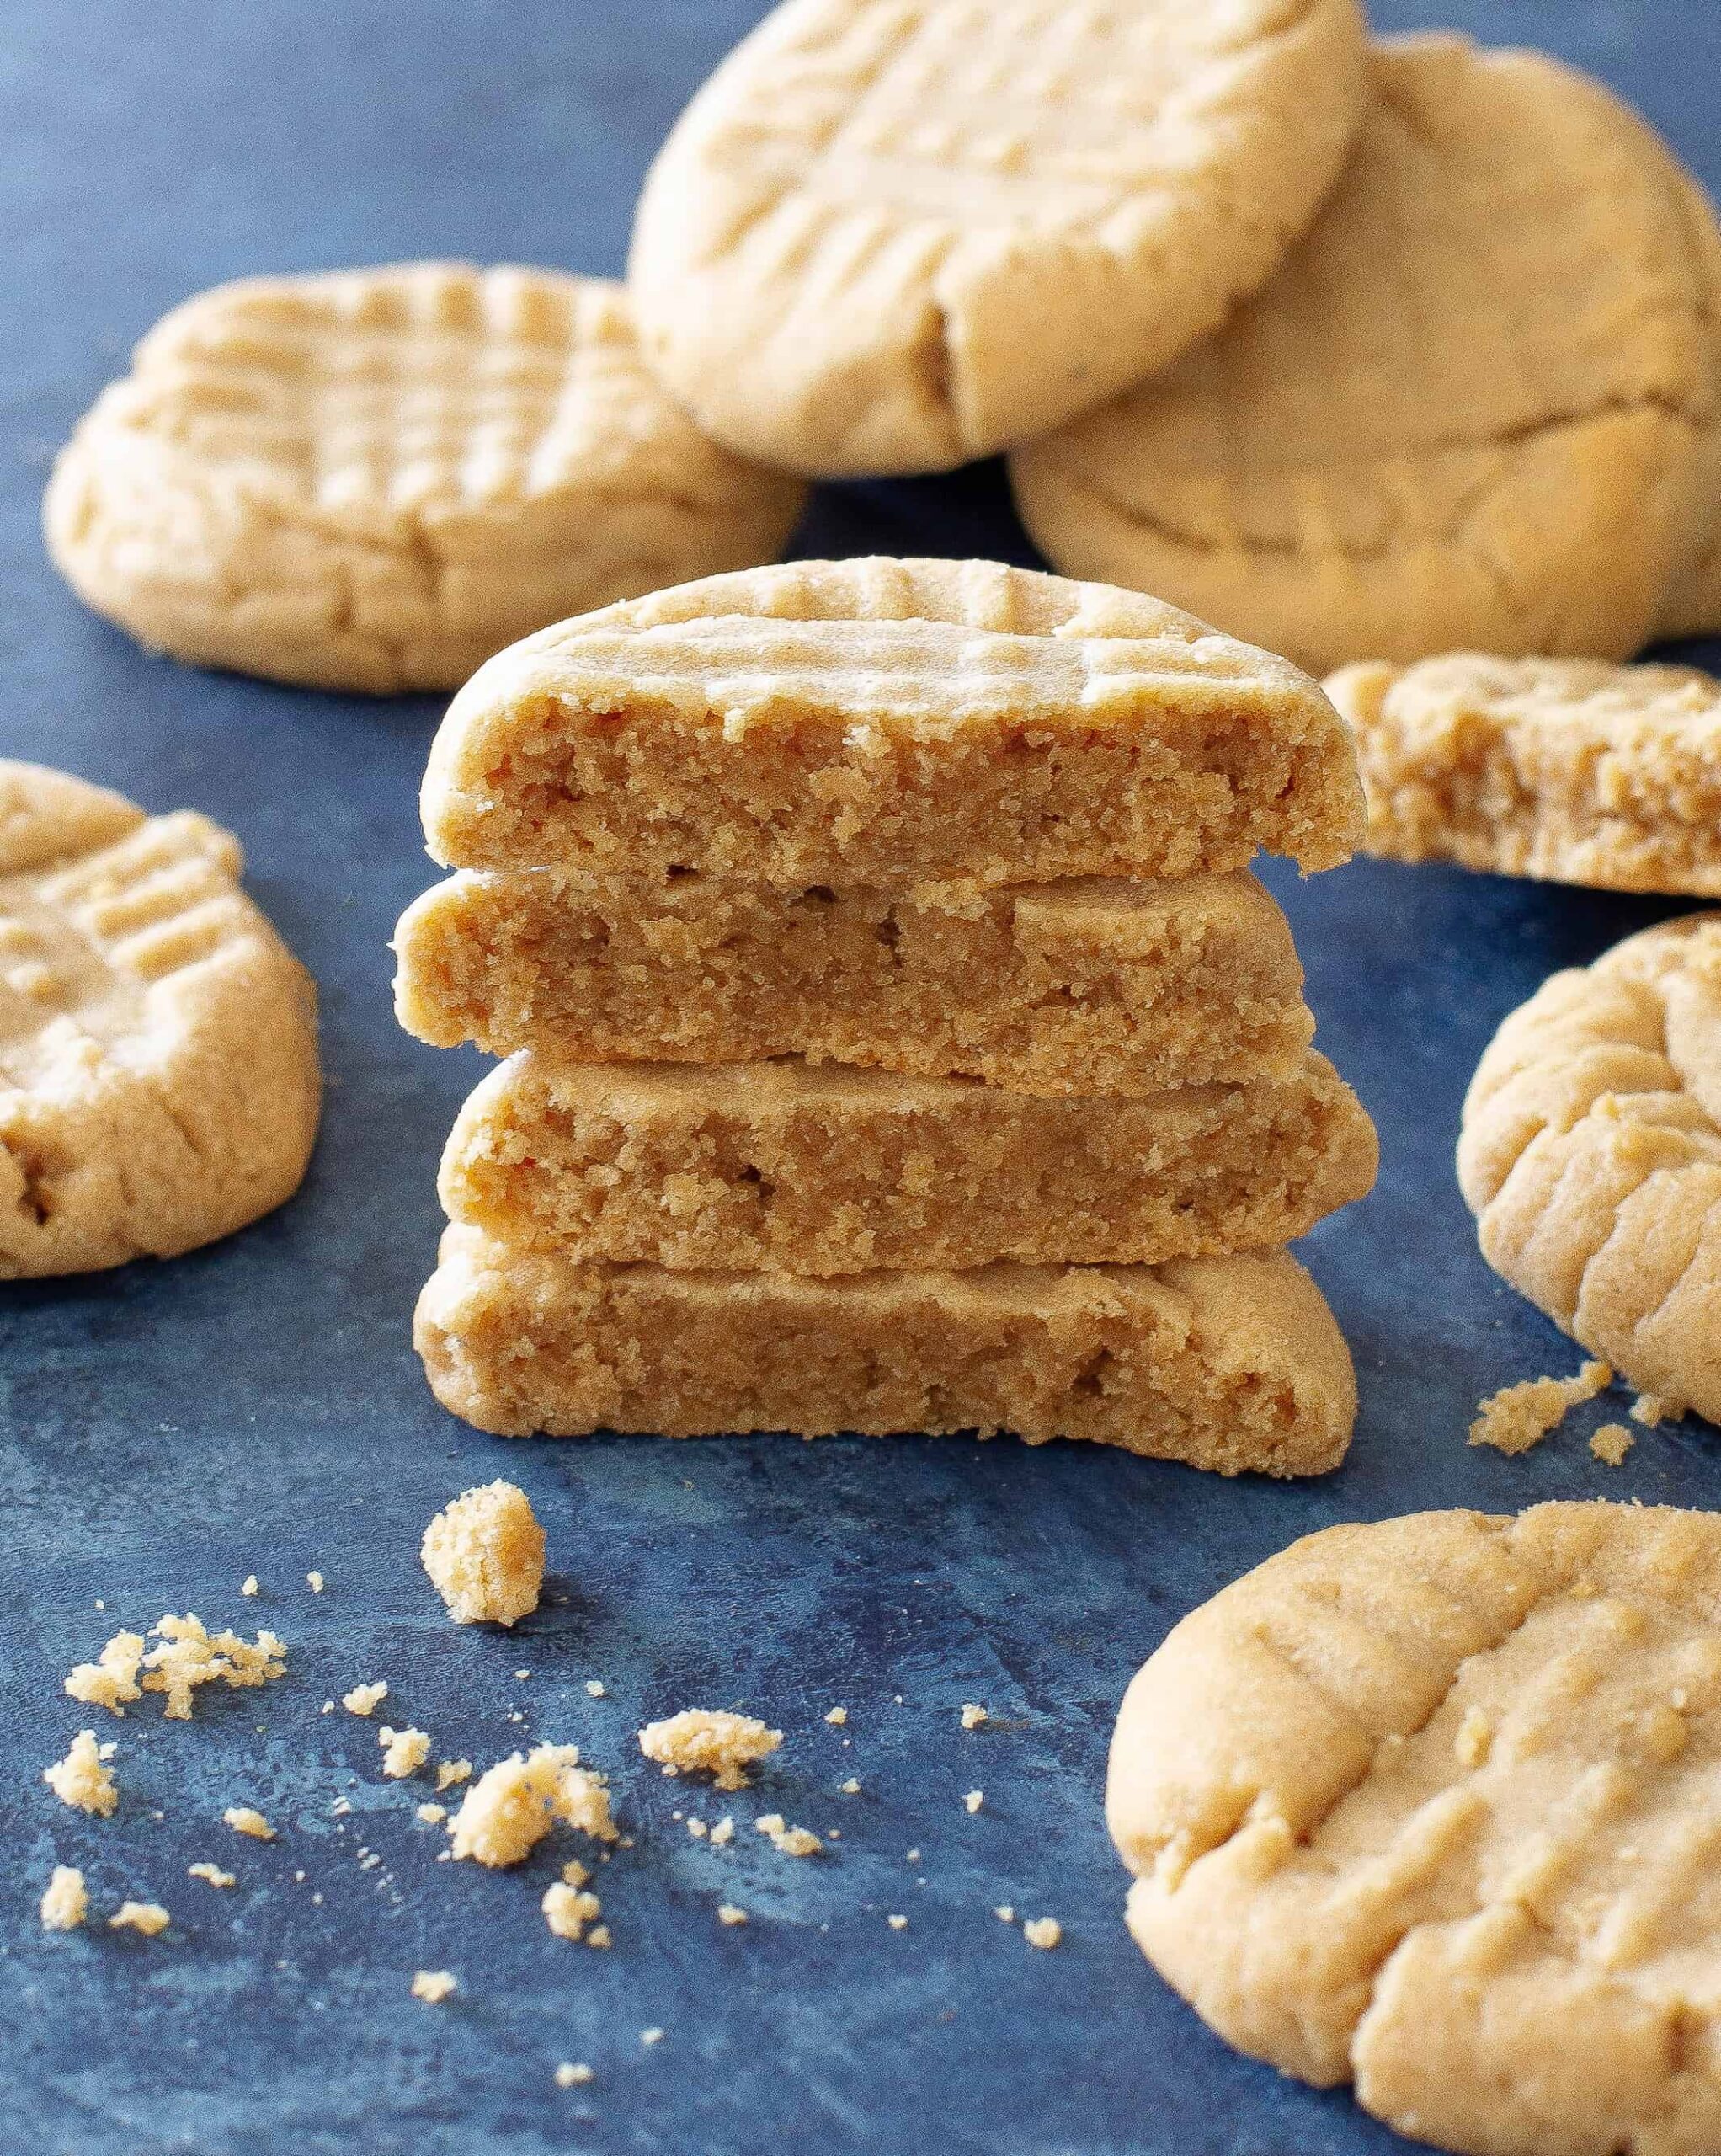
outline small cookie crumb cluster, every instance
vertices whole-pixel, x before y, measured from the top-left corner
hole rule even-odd
[[[546,1537],[525,1492],[513,1483],[499,1480],[462,1493],[435,1516],[426,1529],[420,1551],[423,1565],[456,1624],[493,1622],[509,1628],[538,1607],[545,1566]]]

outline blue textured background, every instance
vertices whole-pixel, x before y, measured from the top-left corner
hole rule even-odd
[[[9,237],[1,350],[0,744],[167,808],[194,803],[243,835],[254,892],[322,983],[330,1089],[323,1141],[300,1198],[255,1230],[186,1260],[0,1296],[0,1418],[8,1518],[1,1574],[0,2146],[67,2155],[748,2151],[804,2147],[1004,2156],[1329,2156],[1403,2146],[1353,2111],[1232,2056],[1157,1983],[1127,1940],[1099,1803],[1109,1723],[1127,1678],[1180,1613],[1297,1534],[1346,1518],[1589,1493],[1713,1503],[1721,1485],[1708,1430],[1646,1433],[1620,1472],[1595,1465],[1582,1440],[1614,1400],[1517,1464],[1463,1444],[1478,1395],[1577,1357],[1481,1266],[1449,1167],[1463,1084],[1495,1023],[1557,964],[1584,960],[1668,906],[1364,864],[1307,884],[1271,873],[1300,937],[1325,1047],[1379,1119],[1386,1159],[1379,1191],[1305,1246],[1356,1352],[1364,1407],[1350,1465],[1313,1486],[1232,1483],[1092,1449],[910,1440],[508,1443],[472,1433],[434,1406],[408,1349],[408,1312],[435,1245],[434,1161],[477,1059],[423,1050],[392,1026],[386,941],[397,911],[429,879],[413,802],[434,704],[344,702],[192,673],[146,657],[72,602],[40,552],[36,503],[50,453],[149,322],[185,294],[232,275],[440,253],[618,270],[639,174],[680,102],[756,13],[750,0],[51,0],[0,24],[0,218]],[[618,1780],[634,1847],[602,1872],[610,1955],[554,1940],[535,1908],[562,1852],[509,1876],[433,1862],[441,1838],[412,1817],[424,1785],[381,1782],[374,1726],[319,1706],[373,1675],[445,1753],[488,1761],[528,1737],[576,1740]],[[83,1720],[59,1679],[116,1626],[185,1609],[285,1635],[291,1672],[269,1691],[208,1696],[192,1726],[163,1723],[154,1701],[113,1723],[124,1797],[108,1823],[60,1807],[37,1778]],[[1457,0],[1446,19],[1566,52],[1633,96],[1716,189],[1721,9],[1711,0]],[[796,1865],[744,1830],[727,1854],[693,1843],[669,1815],[695,1791],[641,1771],[636,1726],[694,1700],[756,1709],[791,1732],[778,1762],[733,1809],[843,1830],[830,1857]],[[504,1472],[525,1483],[550,1534],[551,1599],[510,1638],[450,1628],[415,1562],[424,1522],[454,1491]],[[801,550],[1026,553],[994,469],[945,481],[823,494]],[[177,1920],[166,1938],[40,1933],[34,1906],[52,1860],[81,1864],[104,1912],[125,1892],[165,1899]],[[1063,1919],[1062,1950],[1038,1955],[989,1913],[995,1902]],[[265,1848],[219,1825],[229,1802],[258,1802],[281,1830]],[[458,2001],[433,2010],[406,1995],[417,1967],[456,1970]],[[226,1894],[184,1876],[204,1857],[241,1874]],[[590,2088],[555,2089],[559,2059],[591,2062]],[[994,1719],[964,1736],[956,1708],[972,1698]],[[717,1926],[720,1898],[751,1909],[744,1930]],[[1393,0],[1383,27],[1435,19]]]

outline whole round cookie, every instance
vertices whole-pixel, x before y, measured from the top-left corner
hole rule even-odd
[[[189,660],[313,686],[378,692],[451,689],[503,646],[556,620],[685,579],[775,558],[799,513],[804,490],[707,440],[660,389],[642,360],[621,286],[541,270],[425,264],[238,282],[197,296],[164,318],[137,347],[131,375],[105,390],[58,459],[44,504],[48,550],[79,596],[150,645]]]
[[[1129,1686],[1113,1738],[1107,1795],[1111,1832],[1131,1872],[1128,1926],[1154,1967],[1233,2046],[1318,2086],[1351,2080],[1359,2103],[1406,2136],[1469,2156],[1704,2156],[1721,2142],[1721,1514],[1596,1503],[1558,1503],[1506,1518],[1453,1511],[1330,1529],[1296,1543],[1183,1620]]]
[[[1012,473],[1022,517],[1045,553],[1063,572],[1147,589],[1321,673],[1365,657],[1405,662],[1452,649],[1625,658],[1654,631],[1693,543],[1692,499],[1717,387],[1686,177],[1643,122],[1598,83],[1538,53],[1486,51],[1441,35],[1384,42],[1375,53],[1376,99],[1346,172],[1304,243],[1261,292],[1169,372],[1016,454]]]
[[[1368,804],[1367,851],[1410,862],[1446,859],[1476,869],[1612,889],[1721,895],[1721,681],[1697,670],[1567,659],[1510,659],[1458,653],[1403,667],[1379,662],[1352,664],[1328,680],[1327,692],[1354,729]]]
[[[241,851],[233,836],[191,810],[152,817],[118,795],[35,765],[0,761],[0,1278],[101,1270],[141,1255],[171,1256],[223,1236],[285,1202],[301,1181],[317,1131],[320,1093],[314,990],[308,976],[238,885]]]
[[[944,470],[1055,425],[1170,361],[1271,272],[1330,187],[1355,132],[1366,90],[1364,24],[1352,0],[788,0],[728,57],[679,120],[649,174],[637,216],[628,276],[646,348],[666,384],[711,433],[749,454],[819,477]]]
[[[1465,1099],[1457,1162],[1461,1188],[1478,1221],[1481,1251],[1495,1271],[1593,1353],[1673,1412],[1690,1408],[1721,1422],[1721,913],[1687,915],[1627,939],[1590,967],[1558,973],[1505,1022],[1481,1059]]]

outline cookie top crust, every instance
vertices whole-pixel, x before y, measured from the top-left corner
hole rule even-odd
[[[430,852],[446,866],[585,867],[611,873],[688,868],[770,881],[1026,883],[1066,875],[1180,874],[1239,866],[1259,842],[1319,867],[1346,857],[1361,834],[1361,798],[1350,734],[1317,685],[1286,662],[1239,643],[1149,597],[983,562],[879,559],[791,564],[711,579],[562,624],[501,654],[456,697],[432,747],[421,803]],[[1252,824],[1206,848],[1189,830],[1202,816]],[[1180,814],[1168,789],[1178,779],[1207,804]],[[1273,798],[1241,806],[1271,762]],[[1108,813],[1144,828],[1106,832]]]
[[[658,386],[640,354],[625,292],[618,283],[538,270],[428,262],[236,282],[195,296],[163,318],[136,348],[131,373],[104,391],[60,458],[44,504],[49,549],[80,595],[151,643],[282,678],[368,688],[456,686],[482,659],[519,636],[572,611],[776,552],[805,493],[798,483],[749,464],[706,438]]]
[[[1155,1967],[1229,2042],[1313,2083],[1353,2080],[1361,2104],[1404,2133],[1457,2152],[1699,2149],[1714,2145],[1721,1889],[1711,1854],[1721,1814],[1721,1515],[1612,1504],[1558,1503],[1508,1518],[1447,1512],[1328,1530],[1296,1543],[1183,1620],[1129,1687],[1113,1741],[1106,1802],[1112,1834],[1131,1871],[1130,1928]]]
[[[1715,414],[1718,383],[1688,177],[1638,116],[1595,81],[1536,52],[1484,50],[1444,34],[1384,41],[1374,51],[1375,99],[1343,179],[1285,270],[1173,369],[1016,455],[1013,477],[1028,527],[1061,568],[1149,588],[1323,673],[1365,656],[1408,661],[1452,648],[1624,658],[1654,630],[1690,539],[1697,449]]]
[[[152,817],[114,794],[43,767],[0,762],[0,1278],[96,1270],[141,1255],[170,1256],[229,1232],[285,1201],[302,1177],[316,1132],[320,1091],[312,985],[238,883],[241,851],[233,836],[192,810]]]
[[[1366,93],[1365,26],[1354,0],[788,0],[730,56],[686,109],[653,167],[637,212],[628,275],[647,349],[665,382],[711,432],[750,455],[818,477],[944,469],[1035,435],[1166,364],[1270,275],[1331,185],[1354,134]]]
[[[1458,1150],[1459,1185],[1477,1219],[1482,1253],[1499,1273],[1643,1391],[1721,1421],[1721,1354],[1712,1315],[1721,1261],[1721,914],[1686,915],[1628,939],[1590,967],[1558,973],[1505,1021],[1482,1058],[1465,1100]]]

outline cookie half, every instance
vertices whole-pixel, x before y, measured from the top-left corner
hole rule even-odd
[[[492,654],[548,622],[692,577],[773,558],[797,518],[803,488],[716,446],[665,396],[642,360],[621,286],[546,270],[429,263],[233,283],[194,298],[163,318],[136,348],[131,374],[104,392],[58,460],[44,506],[51,557],[82,599],[149,645],[190,661],[313,686],[378,692],[454,689]]]
[[[789,0],[731,56],[691,103],[653,164],[637,212],[628,277],[646,347],[666,384],[711,432],[749,455],[819,477],[941,470],[1043,431],[1169,362],[1271,273],[1335,178],[1363,106],[1364,25],[1356,1],[1138,0]]]
[[[1368,803],[1367,851],[1406,861],[1452,860],[1468,867],[1612,889],[1721,895],[1721,682],[1695,670],[1543,659],[1510,660],[1462,653],[1402,668],[1370,662],[1340,670],[1326,687],[1354,728]]]
[[[1480,1060],[1464,1102],[1457,1159],[1459,1183],[1478,1223],[1481,1251],[1497,1273],[1643,1392],[1721,1422],[1721,914],[1686,915],[1628,939],[1590,967],[1557,974],[1505,1021]]]
[[[445,865],[490,868],[554,867],[585,878],[699,873],[793,889],[839,884],[991,886],[1079,876],[1175,877],[1242,866],[1258,846],[1292,856],[1307,870],[1341,862],[1361,839],[1361,802],[1350,734],[1317,685],[1285,661],[1241,645],[1148,597],[985,563],[879,559],[790,564],[708,579],[562,624],[502,654],[456,698],[434,742],[421,798],[429,849]]]
[[[406,1030],[436,1046],[470,1040],[495,1054],[530,1047],[566,1061],[727,1064],[792,1054],[924,1076],[961,1075],[1022,1093],[1145,1095],[1175,1086],[1288,1073],[1314,1033],[1288,923],[1271,895],[1247,872],[1164,883],[1082,880],[989,890],[947,907],[865,887],[818,885],[793,892],[695,876],[567,885],[550,872],[458,873],[415,901],[397,929],[396,1012]]]
[[[240,850],[232,835],[193,811],[153,817],[115,794],[34,765],[0,762],[0,1278],[79,1273],[113,1267],[138,1256],[169,1257],[226,1235],[285,1202],[301,1181],[317,1130],[320,1091],[314,990],[309,979],[239,886]]]
[[[1375,52],[1376,98],[1345,173],[1304,243],[1270,284],[1174,369],[1015,454],[1012,472],[1022,516],[1047,558],[1065,573],[1148,589],[1323,674],[1365,657],[1408,662],[1454,649],[1624,659],[1654,633],[1690,559],[1698,459],[1715,424],[1718,387],[1707,284],[1685,173],[1643,121],[1600,85],[1551,58],[1436,35],[1384,42]]]
[[[1601,2151],[1704,2151],[1721,2144],[1717,1995],[1721,1976],[1721,1881],[1713,1860],[1721,1753],[1721,1514],[1565,1502],[1502,1518],[1455,1511],[1333,1529],[1297,1542],[1182,1620],[1129,1686],[1113,1739],[1106,1799],[1110,1829],[1132,1874],[1128,1925],[1154,1967],[1228,2042],[1318,2086],[1351,2080],[1360,2104],[1404,2135],[1466,2156],[1598,2156]]]
[[[1286,1076],[1180,1089],[1150,1097],[1034,1097],[957,1078],[918,1079],[792,1060],[712,1067],[563,1065],[531,1054],[513,1058],[480,1085],[457,1119],[441,1164],[440,1192],[447,1214],[504,1242],[557,1251],[574,1261],[834,1275],[879,1269],[962,1269],[995,1262],[1144,1264],[1281,1246],[1372,1187],[1378,1154],[1368,1117],[1325,1059],[1310,1053]]]
[[[1283,1252],[1179,1262],[1160,1267],[989,1267],[970,1272],[876,1272],[828,1281],[783,1273],[679,1273],[647,1265],[580,1265],[549,1253],[515,1251],[469,1227],[451,1226],[418,1308],[415,1340],[438,1399],[456,1415],[498,1434],[577,1436],[606,1429],[674,1437],[771,1430],[811,1435],[1014,1432],[1033,1444],[1068,1436],[1232,1473],[1248,1470],[1282,1476],[1323,1472],[1343,1458],[1356,1412],[1355,1378],[1343,1338],[1308,1275]]]

